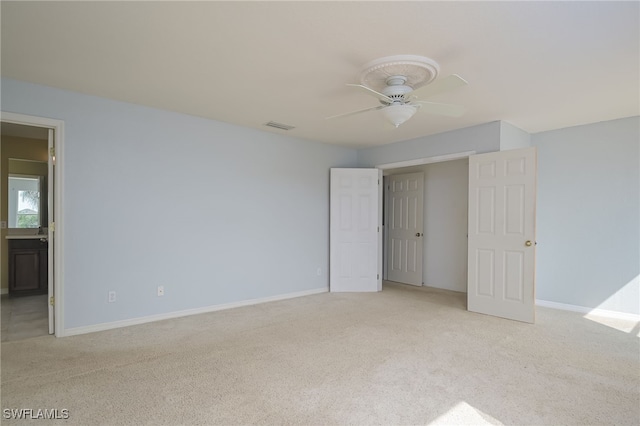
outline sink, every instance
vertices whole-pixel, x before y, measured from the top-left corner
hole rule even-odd
[[[48,235],[44,234],[15,234],[13,235],[8,235],[7,234],[6,239],[43,239],[47,240],[48,239]]]

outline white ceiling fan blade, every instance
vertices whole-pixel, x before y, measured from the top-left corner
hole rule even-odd
[[[438,103],[422,101],[415,101],[411,104],[418,104],[421,110],[428,113],[451,117],[460,117],[466,112],[466,108],[462,106],[456,105]]]
[[[416,95],[423,98],[429,97],[434,95],[452,90],[456,88],[464,86],[468,84],[466,81],[456,74],[453,74],[449,76],[441,79],[438,79],[433,82],[415,90],[410,95]]]
[[[391,98],[366,86],[357,84],[347,84],[347,86],[354,87],[356,87],[360,89],[365,91],[366,94],[372,95],[383,101],[388,102],[386,103],[391,103],[394,101]]]
[[[364,109],[336,115],[328,117],[324,118],[326,119],[331,119],[344,117],[361,113],[374,110],[378,110],[385,107],[385,105],[382,105],[378,106]]]

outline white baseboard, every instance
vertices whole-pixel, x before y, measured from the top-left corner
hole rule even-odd
[[[1,288],[0,291],[0,295],[4,294],[8,294],[8,288]]]
[[[640,322],[640,315],[607,310],[595,308],[592,308],[581,306],[561,303],[536,299],[536,305],[539,306],[562,310],[577,312],[597,316],[608,318]]]
[[[152,322],[218,311],[240,307],[306,296],[329,292],[328,286],[321,288],[256,299],[242,301],[178,311],[162,314],[111,322],[65,329],[62,336],[70,336],[90,333]]]

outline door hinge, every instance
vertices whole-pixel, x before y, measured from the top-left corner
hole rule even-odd
[[[380,227],[378,227],[377,230],[377,232],[380,232]]]
[[[51,222],[49,225],[49,230],[53,232],[55,231],[55,222]]]
[[[378,273],[377,275],[377,279],[381,278],[380,277]]]
[[[53,295],[51,298],[50,296],[50,305],[53,306],[55,305],[54,301],[55,302]]]
[[[50,147],[50,151],[49,149],[50,155],[51,157],[55,157],[55,147]]]

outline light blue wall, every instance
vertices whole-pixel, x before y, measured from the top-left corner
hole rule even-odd
[[[424,283],[428,286],[463,292],[467,292],[468,212],[468,195],[469,163],[468,158],[458,160],[429,164],[425,166],[425,185],[424,208],[425,217],[424,230]]]
[[[367,167],[409,160],[469,151],[480,153],[500,150],[500,122],[496,121],[457,130],[411,140],[394,143],[386,145],[358,150],[358,162],[361,167]]]
[[[640,149],[640,117],[629,118],[539,133],[532,136],[532,144],[538,148],[537,257],[537,299],[636,314],[640,313],[639,275],[640,271]]]
[[[64,185],[64,230],[65,310],[65,329],[328,287],[329,168],[335,166],[353,167],[356,163],[355,150],[321,144],[204,119],[10,80],[2,79],[2,110],[65,120]],[[107,303],[108,291],[117,291],[117,303]],[[157,285],[165,286],[165,297],[156,297]],[[315,275],[318,267],[322,268],[322,276]]]
[[[374,165],[472,150],[479,153],[499,150],[506,133],[519,143],[527,138],[499,121],[423,138],[356,151],[189,116],[3,79],[1,110],[65,120],[64,214],[65,326],[71,328],[327,287],[329,168]],[[640,261],[639,152],[639,117],[534,134],[530,142],[539,149],[537,299],[631,313],[638,313]],[[107,291],[117,291],[118,302],[107,304]],[[163,284],[166,296],[156,297],[156,287]],[[319,266],[323,276],[315,275]]]

